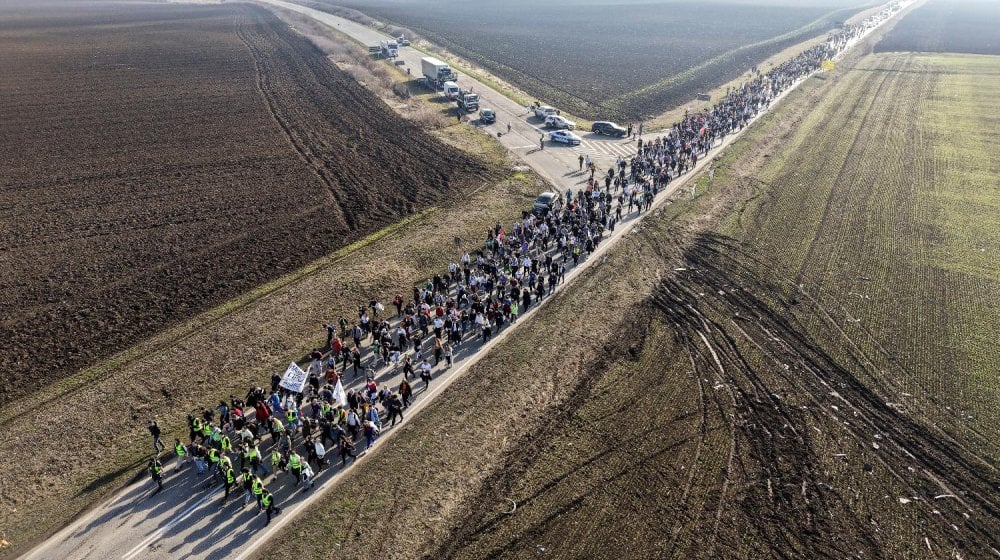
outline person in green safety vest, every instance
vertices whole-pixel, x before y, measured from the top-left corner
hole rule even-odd
[[[244,496],[243,494],[244,501],[243,506],[248,505],[253,495],[252,488],[254,476],[249,471],[248,467],[243,467],[240,476],[240,481],[244,489]]]
[[[224,494],[222,502],[219,507],[224,506],[228,499],[228,497],[232,488],[236,483],[236,476],[234,471],[231,466],[224,469],[223,474]]]
[[[280,513],[280,508],[277,508],[274,502],[274,496],[267,490],[263,488],[261,499],[261,504],[267,516],[265,526],[268,525],[271,519],[272,515],[276,515]]]
[[[228,434],[222,434],[220,441],[220,448],[223,453],[232,453],[233,451],[231,440]]]
[[[260,471],[263,471],[265,477],[269,474],[268,470],[262,463],[262,456],[258,446],[254,445],[249,447],[247,454],[250,464],[250,466],[255,475]]]
[[[190,456],[188,453],[187,448],[183,445],[179,439],[175,438],[174,450],[177,458],[177,470],[181,469],[184,464],[190,462]]]
[[[264,488],[263,483],[259,477],[254,477],[251,488],[254,496],[257,502],[258,508],[258,514],[261,509],[261,498]]]
[[[224,455],[220,455],[220,469],[224,472],[227,468],[231,468],[233,467],[231,458],[223,454]]]
[[[281,452],[276,448],[272,448],[271,458],[272,470],[276,477],[278,472],[283,466],[285,459]]]
[[[190,440],[193,442],[196,437],[201,435],[203,427],[202,419],[192,416],[193,415],[188,415],[189,424],[190,430]]]
[[[152,479],[157,485],[156,494],[163,489],[163,470],[159,461],[154,458],[148,462],[148,470]]]
[[[209,448],[207,452],[207,456],[209,461],[209,475],[214,476],[219,473],[219,463],[220,459],[218,450],[214,448]]]
[[[302,458],[296,451],[292,450],[289,455],[288,460],[288,465],[289,471],[296,479],[295,485],[297,486],[301,482],[302,468]]]

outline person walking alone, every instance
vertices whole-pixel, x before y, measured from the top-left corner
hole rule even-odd
[[[154,451],[156,453],[162,452],[166,447],[160,439],[161,431],[155,418],[148,424],[148,429],[152,436]]]

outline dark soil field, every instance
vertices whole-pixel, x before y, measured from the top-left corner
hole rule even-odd
[[[484,3],[383,0],[309,0],[310,6],[346,6],[404,26],[533,94],[545,102],[586,118],[631,120],[655,115],[740,75],[773,53],[830,29],[873,2],[825,1],[793,2],[769,2],[722,1],[694,2],[671,0],[637,3],[609,0],[574,3],[541,3],[524,0]]]
[[[876,52],[946,52],[1000,55],[1000,3],[990,0],[930,0],[905,16],[896,27],[875,48]]]
[[[456,196],[494,175],[486,164],[444,145],[403,120],[265,9],[243,4],[210,6],[110,3],[5,3],[0,9],[0,214],[0,365],[0,403],[70,375],[140,339],[295,268],[428,205]]]

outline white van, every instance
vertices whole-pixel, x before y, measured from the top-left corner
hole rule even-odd
[[[460,89],[456,82],[450,81],[446,81],[443,85],[443,94],[450,100],[456,100]]]

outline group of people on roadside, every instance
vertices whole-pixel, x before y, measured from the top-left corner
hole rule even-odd
[[[568,271],[592,255],[618,224],[649,209],[660,189],[671,179],[692,169],[722,137],[741,129],[785,89],[817,68],[863,31],[863,27],[847,27],[827,43],[815,47],[732,90],[709,110],[688,114],[664,133],[644,143],[640,137],[638,154],[627,161],[620,157],[601,182],[592,175],[585,188],[559,194],[550,208],[524,213],[507,228],[498,222],[484,233],[482,246],[467,253],[406,295],[397,293],[386,306],[376,298],[359,307],[356,316],[324,324],[326,345],[311,352],[306,385],[299,392],[282,387],[282,375],[273,374],[268,389],[253,386],[242,399],[231,395],[228,400],[188,415],[186,437],[174,439],[172,451],[179,471],[191,463],[196,476],[211,476],[222,486],[221,506],[225,506],[231,493],[243,489],[243,508],[255,502],[258,513],[266,512],[268,523],[279,510],[275,493],[285,486],[311,488],[319,474],[333,466],[337,455],[343,467],[375,444],[385,429],[396,424],[414,401],[417,382],[425,393],[435,377],[474,352],[554,292],[565,280]],[[147,464],[152,479],[162,490],[165,472],[158,454],[166,449],[156,419],[148,424],[157,456]]]

